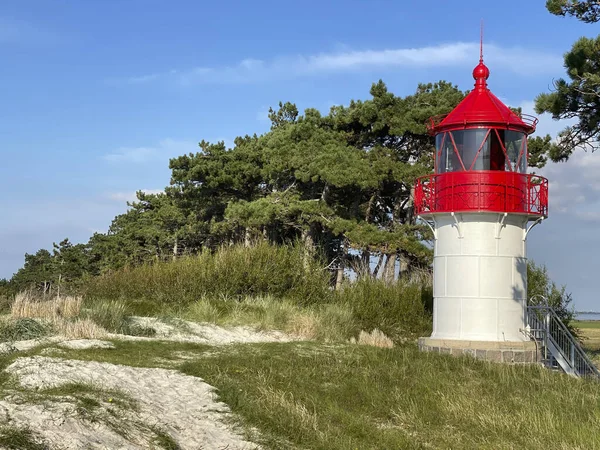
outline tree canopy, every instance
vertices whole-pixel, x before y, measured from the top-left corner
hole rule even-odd
[[[547,151],[548,157],[554,161],[566,161],[577,148],[596,150],[598,146],[598,136],[600,132],[600,36],[593,38],[582,37],[574,43],[570,51],[565,54],[564,63],[567,73],[567,79],[562,78],[554,81],[554,88],[552,92],[539,94],[536,100],[535,107],[536,113],[550,113],[554,119],[577,119],[574,125],[567,127],[559,133],[557,145],[549,144]],[[548,0],[546,4],[547,9],[553,14],[561,16],[572,16],[587,23],[592,23],[600,21],[600,3],[592,0],[583,1],[571,0]]]
[[[249,245],[259,240],[277,244],[298,242],[303,247],[307,258],[320,257],[332,272],[332,284],[339,286],[349,268],[359,277],[378,277],[393,283],[399,267],[405,272],[421,268],[429,269],[432,261],[431,232],[427,226],[416,222],[413,212],[413,189],[416,178],[431,172],[433,167],[434,142],[425,125],[429,117],[450,112],[467,94],[446,81],[418,85],[412,94],[402,97],[394,95],[381,80],[371,86],[369,99],[351,100],[348,105],[333,106],[326,115],[311,107],[301,114],[294,103],[280,102],[278,108],[269,110],[270,130],[261,135],[237,136],[231,149],[222,142],[200,142],[198,151],[170,159],[171,184],[160,194],[139,193],[126,212],[115,217],[106,233],[95,233],[86,244],[73,245],[66,239],[54,246],[52,251],[42,250],[25,257],[25,265],[13,277],[11,284],[20,289],[31,285],[46,293],[62,284],[128,266],[175,258],[183,255],[215,250],[224,245]],[[540,167],[545,163],[550,137],[530,140],[531,166]]]

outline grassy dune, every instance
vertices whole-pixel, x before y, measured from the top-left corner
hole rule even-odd
[[[154,335],[131,320],[131,315],[150,315],[173,321],[180,319],[224,325],[246,325],[264,330],[278,329],[311,341],[213,346],[156,340],[134,341],[112,340],[115,349],[59,349],[47,344],[25,353],[0,355],[1,369],[20,356],[42,354],[68,359],[108,362],[127,366],[171,368],[201,379],[216,387],[220,399],[230,407],[250,438],[268,449],[523,449],[600,449],[600,383],[576,379],[535,366],[510,366],[417,351],[415,337],[429,334],[431,325],[429,312],[431,294],[429,282],[402,280],[393,286],[371,279],[348,285],[338,293],[329,289],[329,275],[316,261],[307,267],[302,251],[261,246],[249,249],[233,247],[215,255],[208,254],[111,273],[90,281],[84,299],[40,304],[25,298],[13,305],[12,318],[0,319],[0,338],[5,341],[36,338],[56,333],[82,338],[108,332],[146,336]],[[29,430],[6,426],[0,429],[0,447],[38,449]],[[577,322],[587,349],[600,363],[600,323]],[[349,343],[361,333],[379,329],[395,343],[392,349]],[[79,387],[68,395],[96,414],[100,413],[98,396],[83,395]],[[15,389],[9,376],[0,370],[0,398]],[[57,392],[37,392],[39,398],[55,397]]]
[[[595,431],[600,427],[600,384],[575,379],[534,366],[507,366],[436,354],[420,353],[412,343],[388,349],[348,344],[291,343],[247,344],[214,348],[175,343],[114,341],[116,350],[68,350],[61,358],[95,360],[149,367],[164,364],[164,357],[184,351],[188,359],[175,365],[184,373],[199,377],[217,388],[220,399],[230,406],[251,435],[253,429],[260,431],[260,442],[266,449],[418,449],[422,448],[451,449],[600,449],[600,434]]]

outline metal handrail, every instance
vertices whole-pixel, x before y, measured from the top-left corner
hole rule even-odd
[[[526,174],[514,172],[496,171],[457,171],[423,176],[417,179],[415,187],[415,211],[417,215],[451,212],[484,211],[495,212],[504,212],[537,216],[548,217],[548,180],[535,174]]]
[[[545,353],[549,352],[563,370],[568,374],[579,377],[592,377],[600,379],[600,372],[593,363],[575,338],[564,324],[553,308],[549,306],[545,297],[540,296],[545,302],[545,304],[537,305],[529,305],[527,314],[530,331],[535,336],[537,331],[543,340]]]

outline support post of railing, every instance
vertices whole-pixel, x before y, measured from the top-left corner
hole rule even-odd
[[[530,213],[532,208],[531,205],[531,180],[529,176],[526,178],[526,182],[527,190],[526,188],[527,194],[527,212]]]
[[[544,329],[545,355],[545,359],[548,360],[548,341],[550,330],[550,314],[548,310],[546,308],[545,312],[544,323]]]
[[[571,365],[573,368],[576,374],[578,374],[578,372],[577,368],[575,364],[575,346],[573,342],[570,342],[570,359]]]

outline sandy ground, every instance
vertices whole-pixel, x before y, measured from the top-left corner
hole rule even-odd
[[[228,328],[206,323],[198,323],[181,320],[177,320],[172,323],[166,323],[157,318],[145,317],[131,317],[139,326],[152,328],[156,331],[156,335],[151,338],[134,336],[110,335],[110,337],[132,340],[141,340],[154,339],[200,343],[210,345],[222,345],[240,343],[285,342],[292,340],[292,337],[284,333],[277,331],[258,331],[250,327],[237,326]]]
[[[152,436],[149,427],[158,427],[172,436],[182,449],[249,449],[258,447],[246,441],[229,423],[230,415],[227,405],[216,400],[214,388],[198,378],[184,375],[172,370],[127,367],[105,363],[65,360],[39,356],[17,359],[7,370],[16,376],[23,387],[35,390],[76,382],[88,384],[106,390],[119,390],[138,401],[139,412],[125,411],[118,420],[128,431],[129,437],[122,436],[101,420],[94,424],[87,423],[79,417],[68,402],[53,402],[52,406],[23,404],[1,401],[0,405],[13,424],[26,425],[43,435],[51,445],[68,449],[95,448],[150,448]]]
[[[232,417],[227,405],[217,400],[214,388],[199,378],[188,376],[174,370],[159,368],[137,368],[90,361],[67,360],[48,356],[19,357],[7,370],[25,390],[25,394],[17,391],[0,402],[0,421],[16,426],[27,426],[44,438],[52,449],[134,449],[161,448],[152,440],[157,436],[153,430],[159,429],[171,436],[182,449],[255,449],[259,446],[245,440],[240,431],[233,424]],[[157,336],[150,338],[116,335],[109,337],[121,339],[156,339],[219,345],[238,343],[279,342],[293,340],[290,336],[277,332],[261,332],[245,327],[224,328],[214,325],[179,321],[169,324],[154,318],[135,318],[141,326],[154,328]],[[69,383],[85,383],[103,391],[118,390],[135,400],[138,406],[136,411],[127,408],[121,409],[109,399],[98,399],[100,406],[94,410],[95,418],[83,415],[74,398],[68,397],[49,400],[43,396],[26,396],[27,392],[36,392],[41,389],[63,385]],[[53,344],[59,347],[81,349],[115,347],[112,343],[95,339],[69,339],[54,336],[46,339],[11,343],[0,351],[11,351],[27,350],[42,344]],[[54,355],[61,352],[55,349]]]

